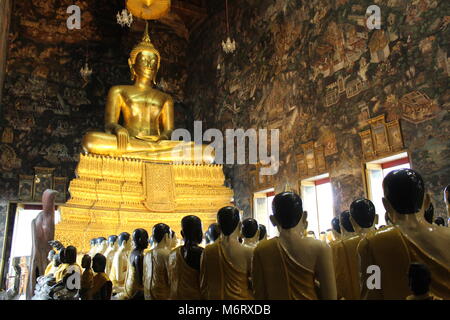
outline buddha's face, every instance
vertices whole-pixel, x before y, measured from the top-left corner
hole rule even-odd
[[[158,70],[157,71],[158,65],[158,57],[155,53],[146,51],[143,51],[137,55],[135,63],[133,67],[134,71],[137,75],[151,79],[154,79]]]

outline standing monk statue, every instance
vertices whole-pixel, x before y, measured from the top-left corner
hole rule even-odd
[[[54,221],[55,217],[55,197],[58,192],[54,190],[48,189],[44,191],[42,198],[42,203],[43,209],[31,223],[32,249],[30,261],[30,269],[29,280],[26,293],[27,300],[33,296],[36,280],[39,276],[44,275],[47,265],[47,254],[52,248],[49,243],[49,241],[54,240],[55,230],[55,225]]]

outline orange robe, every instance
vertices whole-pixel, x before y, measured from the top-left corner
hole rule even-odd
[[[445,299],[450,299],[450,269],[442,263],[434,259],[402,234],[395,226],[390,226],[385,229],[370,234],[361,241],[358,247],[358,252],[361,258],[361,272],[362,276],[361,287],[361,298],[366,299],[391,300],[405,300],[411,293],[408,284],[409,281],[408,276],[409,267],[412,262],[418,262],[427,265],[431,274],[430,294]],[[369,265],[376,265],[380,267],[381,277],[381,289],[367,289],[366,280],[371,275],[366,272]]]
[[[170,293],[168,274],[168,266],[167,257],[162,254],[158,254],[154,249],[148,252],[144,258],[144,265],[146,262],[146,260],[150,259],[151,265],[151,270],[145,270],[147,266],[144,266],[144,278],[145,286],[144,284],[145,295],[149,297],[149,299],[154,300],[165,300],[169,299]]]
[[[204,248],[200,276],[200,280],[203,296],[205,299],[212,300],[249,300],[253,299],[253,294],[251,288],[249,279],[250,275],[248,271],[242,271],[236,268],[231,262],[227,260],[223,252],[220,240]]]
[[[290,256],[286,250],[282,248],[278,237],[259,243],[254,252],[252,270],[252,276],[255,298],[259,300],[317,300],[318,296],[316,290],[314,272],[298,263]]]
[[[202,298],[200,288],[199,272],[188,265],[182,256],[181,251],[181,247],[177,247],[170,252],[169,259],[169,270],[170,292],[170,300],[201,300]]]
[[[360,234],[347,239],[335,241],[329,244],[332,250],[334,268],[335,270],[337,294],[338,299],[353,300],[360,300],[360,289],[359,266],[359,258],[357,252],[357,247],[361,239]]]

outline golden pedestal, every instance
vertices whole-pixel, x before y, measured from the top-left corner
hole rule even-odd
[[[88,252],[90,239],[102,236],[106,237],[126,231],[131,234],[135,228],[145,228],[150,234],[154,225],[161,222],[168,224],[180,236],[181,227],[180,222],[185,215],[197,215],[202,221],[204,230],[210,224],[216,221],[216,213],[221,207],[230,205],[233,194],[232,190],[224,186],[224,177],[221,165],[192,165],[159,163],[141,160],[90,155],[81,155],[76,172],[77,177],[71,181],[69,189],[72,198],[61,208],[61,220],[56,226],[55,238],[65,245],[73,245],[81,252]]]

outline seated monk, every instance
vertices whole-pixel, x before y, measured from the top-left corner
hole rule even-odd
[[[383,180],[383,189],[384,193],[383,204],[393,225],[373,233],[369,233],[359,242],[358,251],[361,263],[360,267],[361,281],[361,295],[363,299],[392,300],[404,300],[410,294],[407,276],[409,267],[412,262],[418,262],[427,266],[431,274],[431,281],[430,290],[431,294],[444,299],[450,299],[450,252],[447,247],[450,240],[450,229],[431,225],[424,220],[424,211],[429,207],[430,199],[426,193],[423,179],[416,171],[408,169],[391,171]],[[371,273],[366,271],[370,265],[377,265],[381,273],[379,278],[381,282],[379,286],[373,287],[374,283],[368,283]]]
[[[410,300],[443,300],[438,297],[436,297],[430,294],[429,290],[431,279],[431,275],[429,269],[425,265],[418,263],[411,263],[408,274],[409,283],[409,287],[412,293],[412,294],[405,299]]]
[[[128,259],[131,248],[130,234],[126,232],[122,232],[118,238],[118,242],[119,248],[115,253],[112,261],[111,270],[109,276],[113,284],[113,287],[118,290],[124,286],[126,273],[128,264]]]
[[[258,225],[259,233],[259,237],[258,241],[268,240],[267,239],[267,230],[265,225],[261,224]]]
[[[69,246],[61,250],[60,255],[61,264],[59,265],[54,274],[57,283],[58,282],[62,281],[65,276],[73,272],[78,272],[81,276],[81,268],[76,262],[77,254],[77,250],[74,246]]]
[[[91,256],[91,258],[95,255],[95,251],[97,250],[96,244],[96,240],[98,239],[94,238],[90,240],[90,248],[87,254],[90,256]]]
[[[331,222],[332,229],[331,229],[333,237],[334,240],[330,243],[330,244],[335,241],[341,240],[342,235],[341,232],[339,217],[340,216],[337,216],[333,218]]]
[[[258,224],[256,220],[252,218],[246,218],[242,223],[242,227],[243,245],[253,248],[255,248],[259,240],[259,228]]]
[[[84,270],[81,277],[80,290],[80,292],[79,292],[81,300],[89,300],[90,298],[88,295],[92,287],[93,283],[94,274],[91,267],[91,258],[89,254],[85,254],[82,259],[81,265]]]
[[[272,210],[274,215],[270,216],[271,221],[278,229],[280,236],[260,242],[254,251],[252,270],[252,276],[255,298],[259,300],[263,299],[274,300],[306,300],[327,299],[336,299],[336,286],[331,251],[330,247],[324,242],[305,236],[305,229],[307,224],[306,215],[303,211],[301,198],[293,192],[284,192],[275,196],[272,203]],[[315,280],[320,281],[320,288],[317,293],[316,289]]]
[[[199,277],[200,271],[200,260],[203,250],[199,245],[202,241],[203,234],[201,220],[196,216],[190,215],[183,218],[181,222],[182,229],[181,234],[184,240],[184,244],[173,249],[169,256],[169,266],[170,300],[198,300],[202,299],[200,288],[200,281]]]
[[[49,263],[46,268],[44,275],[46,276],[50,274],[55,274],[53,273],[57,270],[56,269],[54,261],[54,257],[56,253],[53,249],[49,251],[47,259],[48,259]]]
[[[128,259],[127,274],[126,272],[125,284],[122,292],[121,292],[116,296],[120,300],[144,300],[143,270],[143,262],[144,256],[143,251],[147,248],[148,244],[148,234],[146,230],[140,228],[135,230],[134,231],[132,236],[133,242],[133,249],[130,254]]]
[[[169,226],[163,223],[159,223],[153,227],[153,240],[156,245],[153,249],[146,253],[144,257],[144,292],[146,300],[168,300],[170,295],[168,275],[168,258],[170,253],[171,237],[171,231]]]
[[[343,228],[355,231],[355,235],[335,242],[332,247],[333,257],[335,268],[337,292],[338,292],[338,299],[355,300],[359,300],[360,296],[359,259],[358,261],[357,247],[360,241],[367,233],[375,231],[375,222],[376,218],[375,207],[371,201],[367,199],[358,199],[351,203],[349,215],[341,215]]]
[[[220,237],[221,233],[219,226],[217,223],[212,223],[208,228],[208,229],[205,234],[205,239],[206,245],[212,244],[213,243]]]
[[[104,255],[107,261],[106,268],[106,274],[109,275],[111,270],[112,263],[114,256],[114,255],[118,248],[118,244],[117,239],[118,241],[118,236],[114,235],[110,235],[108,238],[107,244],[107,248],[104,253],[103,255]]]
[[[203,297],[208,300],[248,300],[253,299],[253,295],[250,281],[251,273],[251,261],[253,248],[240,244],[238,239],[240,232],[240,214],[238,209],[234,207],[229,206],[220,209],[217,215],[217,220],[221,231],[223,235],[219,240],[212,244],[207,246],[203,252],[201,263],[200,276],[200,281]]]
[[[92,286],[88,292],[88,296],[90,300],[111,300],[112,290],[112,283],[109,278],[105,272],[106,264],[106,258],[102,254],[98,253],[94,256],[92,265],[95,275],[92,280]]]
[[[111,88],[107,98],[105,114],[105,132],[88,132],[83,138],[82,144],[84,152],[103,155],[165,161],[193,160],[197,149],[201,158],[203,154],[203,145],[197,146],[192,142],[170,141],[174,126],[174,103],[171,96],[154,88],[161,60],[160,53],[149,40],[147,26],[142,41],[132,49],[129,60],[128,59],[132,79],[136,82],[132,85],[119,85]],[[209,164],[215,159],[210,151],[202,159]],[[118,123],[122,115],[123,123]]]

